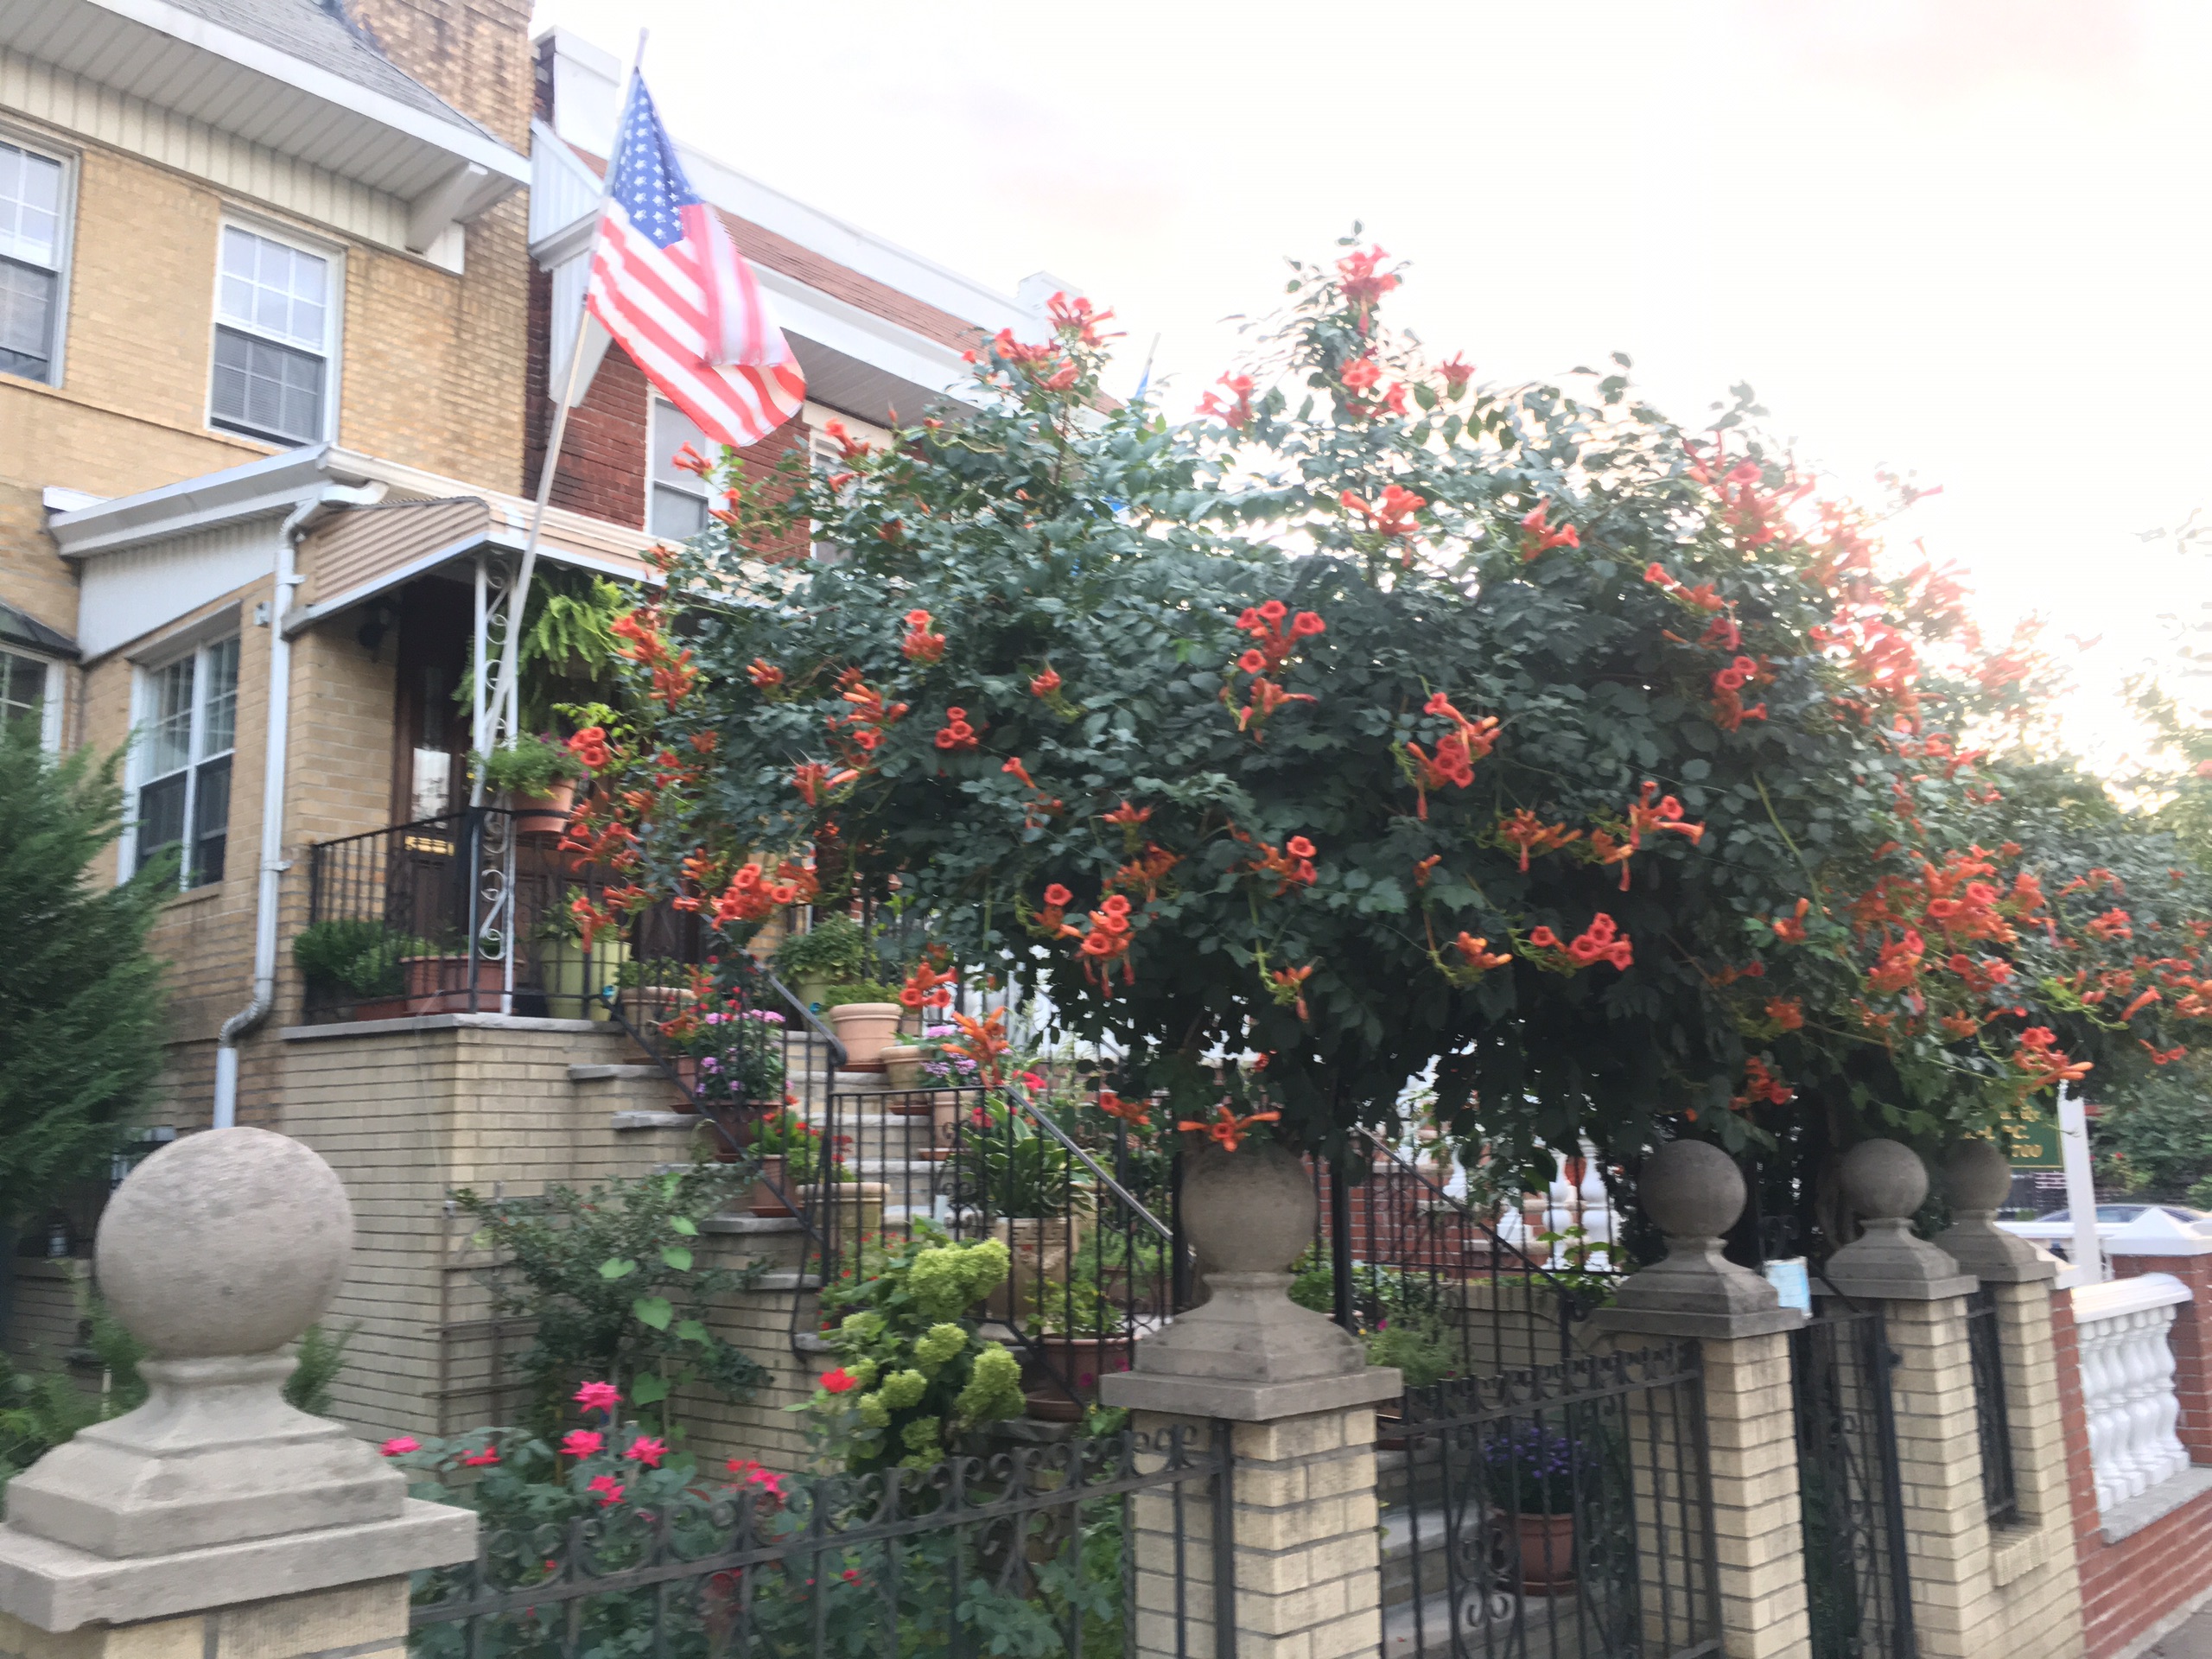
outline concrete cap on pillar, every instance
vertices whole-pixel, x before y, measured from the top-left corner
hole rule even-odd
[[[1627,1333],[1717,1338],[1746,1337],[1794,1328],[1806,1320],[1802,1311],[1783,1307],[1775,1287],[1762,1275],[1726,1259],[1720,1238],[1742,1213],[1749,1193],[1734,1160],[1718,1147],[1702,1141],[1675,1141],[1662,1146],[1645,1159],[1637,1178],[1637,1204],[1668,1238],[1669,1254],[1663,1261],[1630,1274],[1620,1286],[1613,1305],[1592,1315],[1600,1328]]]
[[[113,1197],[95,1246],[99,1281],[119,1319],[147,1349],[148,1401],[128,1415],[87,1427],[10,1482],[0,1536],[0,1610],[48,1630],[160,1616],[288,1591],[338,1586],[467,1559],[474,1553],[474,1516],[465,1510],[409,1500],[404,1476],[340,1424],[298,1412],[280,1394],[296,1362],[282,1350],[326,1310],[345,1275],[353,1232],[351,1209],[340,1179],[312,1149],[280,1134],[242,1127],[187,1135],[143,1161]]]
[[[1910,1220],[1925,1201],[1929,1189],[1928,1171],[1916,1152],[1901,1142],[1879,1139],[1863,1141],[1845,1154],[1839,1173],[1845,1197],[1864,1224],[1861,1237],[1837,1250],[1826,1265],[1823,1276],[1836,1289],[1853,1298],[1923,1301],[1964,1295],[1977,1288],[1977,1281],[1961,1272],[1958,1262],[1945,1252],[1912,1233]]]

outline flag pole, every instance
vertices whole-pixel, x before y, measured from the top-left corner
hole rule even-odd
[[[492,747],[513,747],[518,734],[518,646],[543,523],[580,374],[582,352],[590,319],[588,304],[580,304],[577,325],[571,343],[564,385],[550,430],[519,570],[507,603],[507,624],[502,645],[499,686],[492,709]],[[602,217],[613,187],[615,165],[623,137],[618,125],[594,212],[594,225]],[[630,90],[640,72],[649,30],[639,29],[629,78],[624,83],[623,112],[627,112]],[[471,804],[481,805],[484,779],[480,772],[472,784]]]

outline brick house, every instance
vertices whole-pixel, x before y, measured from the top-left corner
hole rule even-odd
[[[475,722],[454,696],[519,554],[552,406],[579,312],[598,187],[620,99],[620,64],[565,30],[531,39],[521,0],[0,0],[0,715],[35,721],[50,747],[124,746],[129,824],[110,874],[180,847],[180,891],[155,937],[173,969],[171,1064],[154,1138],[230,1120],[307,1132],[287,1106],[310,1049],[290,942],[311,916],[314,848],[433,817],[463,801]],[[766,465],[836,417],[861,430],[954,391],[977,331],[1040,329],[1049,276],[1002,296],[829,218],[696,152],[685,163],[755,264],[810,379],[806,411],[749,458]],[[644,581],[648,548],[703,524],[704,493],[666,459],[695,432],[599,334],[553,494],[540,567]],[[547,1064],[607,1059],[604,1027],[530,1017],[526,1000],[468,1020],[548,1047]],[[374,1021],[379,1066],[435,1070],[452,1033],[405,1020]],[[87,1252],[96,1195],[34,1229],[66,1261]],[[19,1328],[39,1300],[30,1279],[80,1271],[17,1262]],[[432,1211],[455,1171],[417,1146]],[[406,855],[437,858],[435,837],[414,836]],[[375,1094],[346,1109],[353,1118],[385,1109]]]

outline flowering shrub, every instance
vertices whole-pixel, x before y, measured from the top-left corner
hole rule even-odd
[[[1675,425],[1611,372],[1576,388],[1478,386],[1462,361],[1433,366],[1381,321],[1399,274],[1357,251],[1332,270],[1303,268],[1261,360],[1192,424],[1170,427],[1143,405],[1099,409],[1096,318],[1069,319],[1039,348],[1001,338],[976,353],[984,407],[957,423],[927,420],[824,477],[751,493],[730,463],[731,521],[684,556],[689,679],[671,693],[668,616],[644,612],[633,675],[641,736],[610,752],[595,798],[639,887],[706,908],[753,844],[842,893],[898,888],[956,960],[1045,991],[1071,1033],[1114,1045],[1124,1096],[1168,1092],[1167,1124],[1234,1125],[1273,1110],[1290,1140],[1326,1151],[1355,1123],[1389,1124],[1404,1082],[1433,1065],[1442,1122],[1509,1153],[1590,1136],[1619,1156],[1677,1132],[1816,1149],[1881,1131],[1933,1142],[2003,1122],[2059,1082],[2170,1060],[2212,1010],[2205,883],[2188,861],[2076,772],[2035,757],[2049,683],[2024,641],[1983,642],[1948,572],[1883,547],[1877,513],[1834,499],[1758,432],[1747,391],[1701,433]],[[755,557],[804,518],[842,557],[769,567]],[[1214,1054],[1267,1061],[1235,1070],[1224,1121]]]
[[[683,1033],[673,1039],[673,1046],[696,1058],[698,1095],[709,1103],[779,1104],[785,1097],[785,1068],[781,1046],[785,1017],[774,1010],[747,1007],[742,995],[732,994],[687,1012],[692,1016]]]
[[[988,1422],[1020,1416],[1025,1408],[1018,1363],[1004,1346],[981,1337],[972,1312],[985,1296],[1006,1280],[1010,1261],[1007,1245],[995,1239],[964,1244],[952,1243],[927,1223],[920,1223],[904,1241],[864,1245],[856,1270],[823,1292],[823,1308],[840,1365],[822,1376],[813,1398],[792,1408],[810,1413],[812,1431],[826,1450],[855,1472],[894,1465],[925,1469],[943,1459],[960,1435]]]

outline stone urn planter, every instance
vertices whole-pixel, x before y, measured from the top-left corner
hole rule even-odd
[[[765,1218],[788,1218],[797,1215],[788,1200],[791,1190],[786,1179],[786,1158],[781,1154],[769,1154],[760,1157],[759,1174],[749,1197],[748,1206],[753,1217]]]
[[[928,1052],[920,1045],[892,1043],[880,1051],[888,1087],[894,1091],[915,1091],[924,1089],[923,1068]],[[915,1116],[929,1115],[930,1101],[925,1097],[919,1099],[889,1103],[885,1109],[893,1115]]]
[[[1002,1218],[993,1223],[992,1235],[1008,1248],[1010,1267],[1007,1279],[988,1295],[986,1306],[992,1318],[1012,1321],[1024,1300],[1033,1301],[1039,1286],[1066,1283],[1070,1261],[1081,1245],[1083,1221],[1076,1216]]]
[[[847,1003],[830,1008],[826,1015],[848,1056],[845,1071],[879,1074],[886,1070],[882,1052],[891,1045],[904,1010],[897,1002],[873,1003]]]
[[[864,1240],[880,1236],[888,1188],[885,1182],[847,1181],[787,1187],[803,1213],[814,1222],[817,1232],[837,1256],[850,1259]]]

